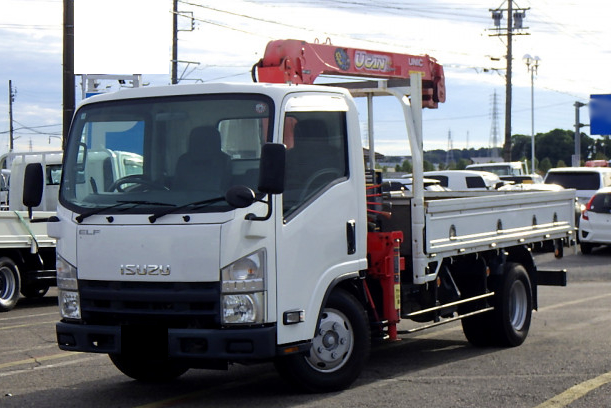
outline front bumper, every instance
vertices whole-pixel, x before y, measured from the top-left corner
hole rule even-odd
[[[273,358],[276,354],[276,325],[265,327],[229,329],[161,329],[162,335],[167,332],[167,343],[168,357],[173,358],[202,359],[235,361],[240,360],[263,360]],[[122,345],[127,339],[122,338],[125,327],[112,326],[83,325],[60,322],[56,324],[57,341],[60,349],[70,351],[118,354],[122,352]]]

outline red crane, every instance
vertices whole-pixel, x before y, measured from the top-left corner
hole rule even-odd
[[[255,81],[254,68],[257,68],[259,82],[303,84],[312,84],[319,75],[336,75],[388,79],[409,79],[411,74],[415,72],[422,72],[422,99],[423,107],[437,108],[438,102],[445,102],[445,82],[443,68],[434,58],[427,55],[412,55],[335,46],[329,43],[309,43],[299,40],[276,40],[268,43],[266,48],[264,57],[253,67],[253,77]]]

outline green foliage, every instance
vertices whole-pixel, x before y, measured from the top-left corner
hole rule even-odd
[[[467,167],[466,166],[470,164],[470,160],[464,159],[465,158],[460,158],[455,166],[457,170],[463,170]]]
[[[423,171],[434,171],[435,169],[434,165],[430,162],[428,160],[424,160],[423,163]]]
[[[546,133],[535,134],[535,167],[539,173],[543,174],[556,163],[555,167],[565,167],[567,163],[571,163],[575,147],[573,130],[555,129]],[[581,132],[581,155],[582,161],[597,159],[608,159],[611,155],[611,138],[607,136],[594,139]],[[512,161],[528,161],[528,169],[531,169],[531,151],[532,135],[513,135],[512,140]],[[486,148],[472,149],[452,149],[452,155],[455,161],[448,166],[453,169],[462,169],[471,162],[470,158],[479,157],[492,157],[491,149]],[[445,150],[438,149],[424,152],[424,158],[427,162],[426,166],[434,166],[430,163],[436,163],[440,169],[445,167],[447,154]]]
[[[548,157],[546,157],[541,161],[539,169],[542,173],[547,173],[548,170],[553,167],[551,161]]]
[[[399,171],[407,173],[412,173],[412,163],[408,160],[404,160],[402,163],[402,164]]]

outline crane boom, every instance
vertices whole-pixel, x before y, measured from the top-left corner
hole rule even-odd
[[[299,40],[276,40],[268,43],[263,57],[252,69],[257,68],[259,82],[303,84],[313,84],[319,75],[337,75],[386,79],[409,79],[411,74],[415,72],[422,72],[422,98],[423,107],[437,108],[438,102],[445,102],[445,82],[443,68],[434,58],[427,55],[413,55],[334,46],[330,44],[310,43]]]

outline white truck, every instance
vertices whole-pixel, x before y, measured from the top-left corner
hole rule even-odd
[[[5,172],[7,181],[8,199],[7,211],[0,211],[0,312],[6,312],[15,307],[21,294],[29,298],[41,297],[46,294],[50,286],[54,286],[56,281],[55,268],[55,240],[47,235],[47,224],[43,222],[31,222],[31,218],[38,219],[45,219],[55,214],[61,171],[62,152],[43,152],[11,153],[3,156],[0,161],[10,172]],[[30,208],[35,211],[29,215],[23,202],[25,168],[30,164],[40,165],[40,171],[36,174],[41,190],[41,200]]]
[[[346,388],[361,374],[370,353],[372,338],[393,339],[413,331],[460,319],[467,338],[472,344],[518,346],[527,336],[539,284],[566,284],[566,271],[539,271],[527,246],[535,241],[568,239],[573,233],[573,191],[514,193],[454,198],[451,192],[437,192],[429,199],[422,188],[421,105],[432,107],[443,100],[443,73],[431,57],[398,55],[299,42],[297,54],[305,61],[332,61],[342,71],[372,58],[390,64],[411,82],[393,86],[393,80],[376,82],[372,88],[347,88],[297,84],[299,72],[287,74],[293,84],[207,84],[129,89],[84,100],[76,112],[67,141],[57,215],[48,221],[49,234],[57,239],[57,268],[61,320],[56,326],[59,347],[63,350],[108,354],[117,368],[130,377],[145,381],[171,380],[192,368],[226,369],[232,363],[273,361],[283,377],[310,391],[328,391]],[[413,190],[399,200],[382,196],[376,172],[365,170],[357,107],[351,95],[394,95],[404,110],[414,164]],[[109,185],[87,176],[92,154],[119,140],[143,157],[141,173],[118,179]],[[266,58],[258,64],[259,81],[277,81],[268,76],[289,67],[300,68],[299,60],[278,58],[268,67]],[[319,59],[307,53],[325,52]]]
[[[517,184],[531,184],[535,183],[539,184],[543,182],[543,178],[538,174],[529,174],[526,162],[515,161],[513,162],[496,162],[472,164],[466,166],[465,170],[485,171],[495,173],[503,180],[508,181],[512,181]]]

